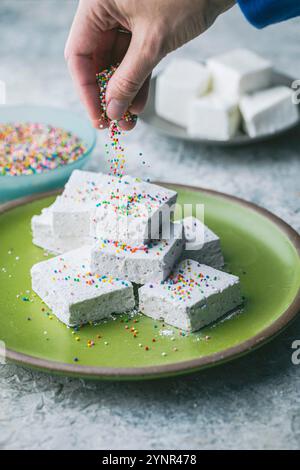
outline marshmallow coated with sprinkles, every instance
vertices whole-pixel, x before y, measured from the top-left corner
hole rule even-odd
[[[182,260],[187,259],[191,259],[203,264],[219,269],[224,266],[224,258],[222,252],[220,238],[200,220],[191,216],[183,219],[182,222],[183,223],[186,241],[186,245],[182,255]]]
[[[59,319],[68,326],[73,326],[90,322],[97,322],[115,313],[121,313],[134,309],[135,302],[132,284],[128,281],[114,278],[110,276],[92,274],[89,263],[90,253],[90,247],[84,247],[33,265],[31,270],[32,288]]]
[[[61,237],[74,236],[89,236],[122,242],[131,245],[146,243],[153,239],[159,239],[162,220],[170,220],[168,210],[175,204],[177,196],[176,192],[141,180],[141,179],[126,175],[120,178],[110,175],[75,170],[66,185],[61,197],[56,200],[53,206],[53,226],[54,234]]]
[[[215,321],[222,316],[237,308],[242,302],[239,278],[215,269],[192,260],[184,260],[176,267],[171,275],[165,282],[146,284],[139,289],[140,309],[142,313],[157,320],[162,319],[166,323],[184,330],[195,331]]]
[[[91,268],[93,272],[112,275],[127,279],[137,284],[143,284],[153,281],[161,281],[165,280],[172,270],[174,265],[178,260],[183,250],[185,241],[182,224],[172,224],[173,229],[170,240],[156,240],[149,243],[136,246],[105,239],[97,241],[93,247],[91,253]]]

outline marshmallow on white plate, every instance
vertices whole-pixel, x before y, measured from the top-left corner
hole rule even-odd
[[[187,131],[190,136],[203,139],[224,140],[229,140],[235,136],[238,130],[240,123],[240,113],[238,107],[238,102],[235,100],[228,100],[215,93],[212,93],[203,97],[196,99],[190,103],[187,124]]]
[[[246,93],[251,92],[270,86],[272,75],[272,67],[271,62],[265,59],[253,52],[246,49],[236,49],[229,52],[207,59],[207,65],[212,74],[213,80],[213,89],[218,93],[228,98],[230,97],[237,98]]]
[[[43,209],[40,215],[36,215],[32,217],[31,224],[33,239],[33,244],[53,254],[60,254],[87,245],[92,245],[94,239],[91,237],[78,237],[72,236],[64,237],[60,237],[53,234],[52,213],[52,206]]]
[[[156,84],[156,94],[155,101],[156,113],[161,117],[173,123],[182,127],[186,127],[189,104],[195,97],[204,95],[208,90],[210,85],[210,73],[206,66],[191,60],[185,59],[175,59],[158,76]]]
[[[0,105],[6,104],[6,87],[4,82],[0,80]]]
[[[76,170],[72,174],[60,198],[52,206],[54,235],[61,237],[73,236],[80,237],[94,237],[113,240],[129,244],[144,243],[152,239],[159,239],[162,225],[170,220],[170,207],[175,204],[177,196],[176,192],[151,183],[145,182],[138,178],[126,175],[119,177],[102,174]]]
[[[192,217],[187,217],[182,221],[184,228],[186,243],[181,259],[190,259],[198,262],[218,269],[224,267],[224,260],[221,248],[220,238],[197,218],[190,216]]]
[[[146,315],[156,320],[162,319],[166,323],[179,328],[190,331],[196,331],[237,308],[242,302],[239,278],[235,276],[222,272],[192,260],[185,260],[178,265],[169,278],[163,283],[150,283],[145,285],[139,289],[140,311]]]
[[[240,102],[240,109],[243,117],[245,130],[252,137],[260,136],[265,134],[274,133],[297,122],[299,118],[299,114],[297,106],[292,101],[292,91],[290,88],[283,86],[278,86],[269,89],[260,91],[243,97]]]
[[[32,288],[57,317],[61,321],[70,327],[91,322],[98,322],[114,313],[121,313],[134,309],[135,303],[132,284],[127,281],[113,279],[111,276],[93,276],[90,271],[90,247],[84,247],[36,264],[31,268]]]
[[[165,280],[170,273],[175,263],[181,257],[185,242],[182,223],[171,224],[172,228],[170,238],[165,240],[159,240],[150,242],[146,245],[135,246],[107,240],[100,240],[93,246],[91,254],[91,268],[94,273],[104,274],[128,280],[137,284],[144,284],[147,282],[157,282]]]

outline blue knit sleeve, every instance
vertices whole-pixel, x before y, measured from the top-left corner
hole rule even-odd
[[[250,23],[254,25],[255,27],[260,28],[292,18],[300,15],[300,0],[238,0],[239,6]]]

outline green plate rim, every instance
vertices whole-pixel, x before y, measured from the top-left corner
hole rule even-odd
[[[156,366],[119,368],[107,367],[85,366],[64,363],[43,359],[17,352],[8,348],[6,350],[6,358],[13,362],[36,369],[53,373],[92,379],[108,379],[121,380],[158,378],[190,373],[235,359],[261,346],[279,334],[297,315],[300,311],[300,286],[293,301],[277,320],[258,334],[247,340],[237,345],[211,355],[177,363]],[[155,182],[166,187],[177,187],[183,190],[193,191],[210,195],[236,203],[258,213],[269,220],[287,236],[296,250],[300,259],[300,236],[291,226],[269,211],[255,204],[235,196],[213,190],[174,183]],[[0,215],[15,208],[43,198],[59,194],[61,190],[56,190],[23,197],[0,205]]]

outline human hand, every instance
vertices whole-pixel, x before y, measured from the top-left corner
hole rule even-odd
[[[213,23],[217,16],[235,4],[235,0],[80,0],[79,4],[65,49],[65,55],[70,71],[83,103],[86,107],[95,127],[106,127],[107,123],[100,120],[99,90],[96,83],[96,74],[110,65],[120,63],[119,67],[109,82],[106,93],[107,115],[111,120],[120,120],[119,124],[122,129],[129,131],[135,124],[121,119],[128,109],[134,114],[139,114],[146,104],[151,73],[153,69],[164,56],[202,33]],[[120,28],[126,29],[129,33],[120,32]]]

